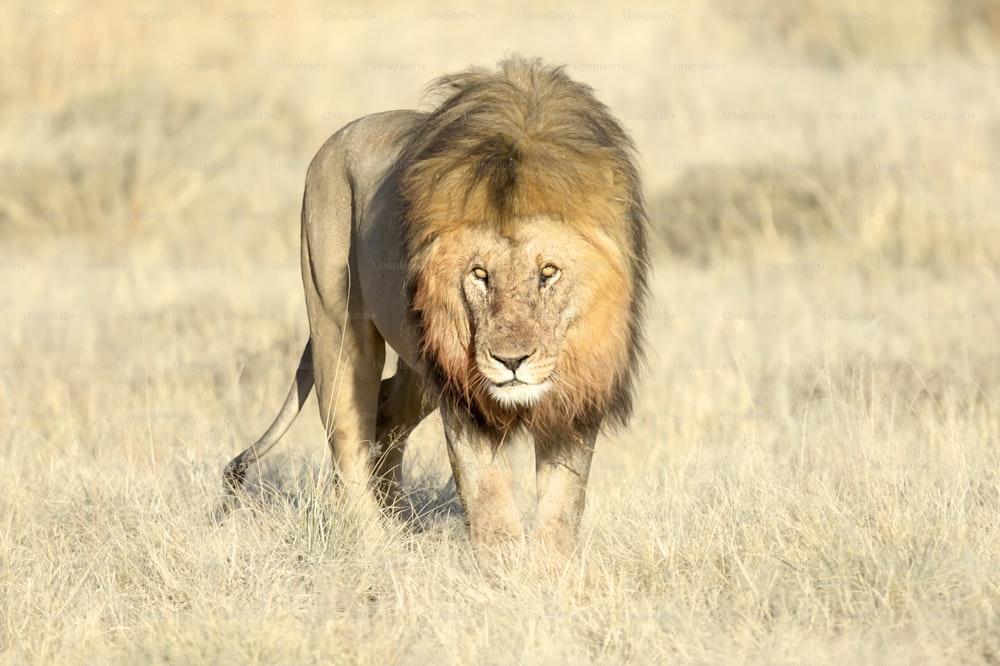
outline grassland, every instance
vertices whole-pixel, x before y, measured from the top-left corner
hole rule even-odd
[[[99,2],[67,6],[18,4],[3,9],[0,36],[0,308],[7,325],[0,343],[0,663],[428,663],[998,663],[1000,656],[1000,150],[1000,16],[993,3],[734,3],[496,9],[484,4],[403,9],[376,2],[346,8],[295,1],[282,5]],[[598,444],[579,559],[558,577],[537,576],[532,564],[486,577],[474,565],[434,417],[419,428],[407,456],[407,488],[424,515],[411,525],[382,528],[333,508],[327,500],[329,462],[313,402],[268,464],[246,509],[218,520],[222,466],[267,426],[282,398],[307,331],[298,270],[298,207],[305,166],[324,138],[364,112],[419,105],[424,83],[442,72],[497,59],[510,49],[565,63],[622,117],[639,146],[647,182],[654,256],[649,365],[633,425]],[[514,453],[526,512],[530,512],[530,456]]]

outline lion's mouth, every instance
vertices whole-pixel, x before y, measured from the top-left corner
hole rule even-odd
[[[537,403],[550,388],[548,381],[532,384],[515,378],[501,382],[491,382],[488,386],[488,391],[492,398],[506,408],[529,407]]]

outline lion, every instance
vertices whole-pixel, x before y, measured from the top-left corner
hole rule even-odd
[[[643,353],[643,313],[647,292],[646,218],[633,141],[589,86],[573,81],[562,68],[515,56],[502,61],[494,71],[475,69],[439,78],[430,88],[444,99],[432,112],[392,111],[366,116],[345,126],[324,143],[307,169],[302,210],[301,262],[310,332],[293,385],[279,414],[261,438],[229,463],[224,475],[231,493],[242,485],[248,466],[273,447],[294,420],[314,384],[339,488],[380,511],[400,511],[402,455],[408,434],[434,409],[440,409],[451,467],[476,553],[527,542],[553,553],[570,553],[576,546],[595,441],[601,429],[627,425]],[[501,447],[520,432],[534,441],[537,502],[533,524],[527,535],[515,504],[510,464]],[[387,344],[399,356],[395,375],[381,379]]]

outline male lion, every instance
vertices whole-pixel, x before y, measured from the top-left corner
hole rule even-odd
[[[534,436],[538,499],[531,540],[536,546],[565,555],[575,547],[595,440],[603,424],[623,425],[630,416],[634,377],[641,360],[641,323],[648,269],[643,201],[632,141],[589,87],[571,80],[562,69],[515,57],[501,62],[496,72],[474,70],[440,78],[432,88],[446,97],[434,112],[394,111],[366,116],[344,127],[323,145],[307,170],[302,216],[302,268],[310,332],[296,378],[276,420],[259,440],[230,463],[225,473],[230,490],[241,486],[248,465],[272,448],[297,415],[314,382],[338,480],[350,496],[391,509],[398,507],[403,447],[408,435],[434,407],[441,410],[450,461],[472,539],[478,551],[523,541],[524,531],[515,505],[509,463],[499,450],[512,434],[522,430]],[[386,343],[400,356],[395,376],[381,381]]]

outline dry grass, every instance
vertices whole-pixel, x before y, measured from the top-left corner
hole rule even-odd
[[[102,1],[70,9],[7,8],[0,29],[0,305],[8,325],[0,350],[0,657],[4,663],[271,662],[997,663],[1000,659],[1000,350],[998,192],[1000,105],[997,11],[991,2],[928,2],[871,9],[869,3],[724,3],[656,8],[395,9],[377,2],[341,11],[303,3],[210,9],[178,3],[141,8]],[[304,167],[326,135],[362,112],[414,105],[427,79],[471,62],[491,62],[511,48],[569,63],[623,118],[641,147],[648,184],[656,263],[650,317],[651,365],[632,428],[601,442],[594,468],[580,558],[558,578],[538,577],[531,565],[486,577],[473,564],[434,417],[419,429],[407,458],[407,486],[425,513],[414,525],[379,527],[328,502],[328,462],[313,404],[265,468],[252,501],[225,519],[216,518],[223,464],[266,426],[282,397],[307,332],[297,262],[297,215]],[[524,452],[516,454],[526,509],[532,485]]]

